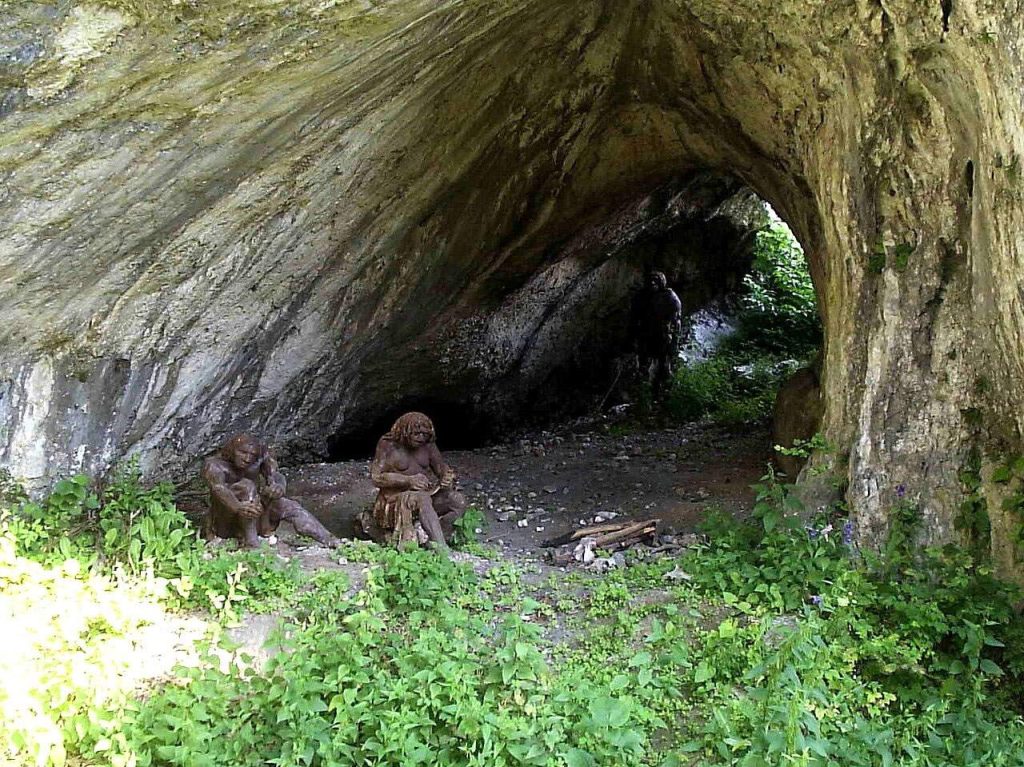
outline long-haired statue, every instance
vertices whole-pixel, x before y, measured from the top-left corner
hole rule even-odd
[[[380,438],[370,469],[371,479],[379,490],[368,525],[364,522],[367,533],[397,546],[415,540],[444,551],[454,530],[453,523],[465,513],[466,501],[456,489],[456,474],[445,462],[435,442],[435,431],[431,421],[424,413],[410,412],[398,418],[387,433]]]

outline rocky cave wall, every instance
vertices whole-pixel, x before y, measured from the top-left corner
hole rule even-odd
[[[886,0],[686,0],[274,2],[110,2],[25,3],[0,7],[5,50],[0,75],[0,457],[15,473],[38,481],[75,468],[96,469],[133,450],[150,470],[179,467],[240,427],[314,454],[365,406],[398,401],[412,389],[495,393],[524,369],[524,315],[508,311],[524,292],[562,297],[566,281],[586,290],[568,242],[664,184],[704,168],[733,174],[772,203],[804,244],[820,296],[826,331],[824,382],[826,432],[839,449],[831,468],[845,483],[861,541],[881,541],[898,485],[924,511],[924,541],[953,540],[964,490],[957,472],[980,454],[997,560],[1004,571],[1020,570],[1010,537],[1019,521],[999,505],[991,467],[1021,449],[1024,358],[1021,274],[1024,198],[1021,180],[1024,13],[1019,2]]]

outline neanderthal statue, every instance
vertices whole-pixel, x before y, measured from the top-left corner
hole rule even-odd
[[[290,521],[298,534],[312,538],[323,545],[334,546],[341,542],[312,515],[295,500],[285,497],[286,481],[278,469],[278,464],[267,448],[251,435],[242,434],[232,437],[217,454],[206,459],[202,474],[210,489],[210,508],[204,527],[204,536],[215,535],[224,538],[236,538],[243,547],[258,547],[260,536],[268,537],[277,529],[281,521]]]
[[[445,462],[435,443],[435,432],[431,420],[423,413],[409,412],[397,419],[389,431],[379,439],[370,469],[371,479],[379,491],[370,518],[363,521],[364,531],[372,537],[399,546],[412,541],[426,544],[444,551],[454,531],[454,522],[465,513],[466,500],[456,489],[456,474]]]
[[[637,356],[641,377],[646,381],[650,380],[652,365],[654,369],[652,387],[655,398],[662,397],[670,381],[677,356],[681,333],[681,322],[682,306],[679,297],[668,285],[665,274],[654,270],[649,276],[647,284],[634,298],[631,315],[631,333]]]

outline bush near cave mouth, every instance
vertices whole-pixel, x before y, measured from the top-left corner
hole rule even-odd
[[[755,256],[751,271],[744,279],[737,317],[737,331],[724,341],[710,358],[681,366],[677,371],[666,402],[667,411],[677,420],[688,421],[707,416],[720,423],[741,423],[763,419],[770,415],[779,385],[800,366],[807,364],[820,347],[822,332],[814,288],[803,252],[788,227],[780,223],[757,233],[755,243]]]

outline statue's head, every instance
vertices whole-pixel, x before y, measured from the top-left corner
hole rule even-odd
[[[435,441],[435,433],[433,425],[429,417],[419,412],[410,412],[401,416],[396,420],[388,433],[387,437],[409,447],[419,447]]]
[[[662,271],[652,271],[648,278],[648,284],[651,289],[656,290],[664,290],[667,286],[667,277]]]
[[[222,449],[221,453],[222,457],[230,462],[239,469],[250,469],[259,463],[265,448],[256,438],[248,434],[238,434],[229,439]]]

